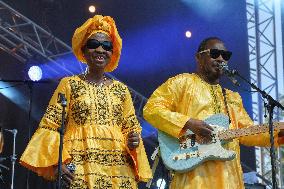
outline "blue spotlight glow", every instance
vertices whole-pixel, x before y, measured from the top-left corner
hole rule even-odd
[[[28,74],[29,78],[33,81],[39,81],[42,77],[42,71],[40,67],[38,66],[31,66],[29,69]]]
[[[211,17],[215,15],[217,15],[225,11],[226,11],[225,6],[225,0],[213,0],[215,1],[209,0],[197,0],[199,1],[191,0],[180,0],[184,3],[189,7],[191,7],[193,11],[210,20],[212,19]]]
[[[28,97],[23,93],[19,89],[19,87],[25,87],[25,86],[21,84],[9,83],[0,81],[0,97],[1,99],[2,95],[8,99],[13,103],[15,104],[21,109],[28,113],[29,111],[29,97]],[[31,115],[32,119],[39,120],[41,120],[40,119],[42,115],[39,115],[38,113],[34,113]],[[32,108],[35,109],[34,112],[40,112],[37,106]]]
[[[72,53],[67,53],[69,54],[63,55],[61,56],[56,59],[56,61],[50,62],[52,61],[45,62],[41,62],[40,68],[42,69],[40,70],[44,70],[42,77],[42,79],[56,79],[61,78],[67,76],[79,74],[83,72],[84,72],[85,68],[86,68],[86,64],[80,63]]]
[[[15,85],[10,83],[0,81],[0,92],[3,96],[7,97],[10,101],[17,105],[21,108],[27,111],[28,109],[26,97],[22,94],[19,91],[16,86],[12,86]]]

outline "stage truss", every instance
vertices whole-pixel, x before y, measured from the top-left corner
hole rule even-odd
[[[248,41],[249,49],[249,60],[251,81],[257,84],[258,88],[265,89],[273,97],[277,100],[282,98],[280,91],[284,92],[282,79],[283,75],[283,66],[281,20],[280,1],[266,0],[246,0],[247,8]],[[2,1],[0,1],[0,48],[13,56],[23,63],[35,57],[39,57],[45,60],[47,63],[52,62],[66,72],[66,76],[77,74],[70,70],[65,66],[66,62],[59,58],[66,55],[72,55],[72,48],[38,25],[15,10]],[[256,148],[257,162],[257,172],[269,180],[271,180],[271,170],[269,152],[269,148]],[[256,123],[265,123],[263,101],[257,93],[252,93],[253,107],[253,118]],[[137,115],[139,119],[143,120],[142,110],[147,100],[143,95],[130,88]],[[281,169],[278,169],[278,183],[283,189]],[[82,64],[76,61],[72,63],[77,65],[80,72],[84,72]],[[277,110],[275,116],[277,120],[283,119],[280,112]],[[281,153],[278,153],[277,167],[280,168]],[[50,66],[51,70],[57,73],[58,71]]]
[[[81,73],[84,71],[84,67],[80,62],[76,61],[69,62],[62,57],[68,55],[73,56],[72,48],[56,37],[11,7],[2,1],[0,0],[0,49],[1,49],[13,56],[21,62],[26,63],[30,60],[34,58],[41,59],[42,62],[46,62],[46,66],[52,71],[51,75],[56,75],[66,76]],[[133,89],[129,87],[133,100],[137,115],[141,121],[143,120],[142,111],[143,107],[147,100],[145,97]],[[76,72],[69,70],[70,64],[74,64],[73,69],[74,71],[74,66],[78,68]],[[108,74],[108,76],[114,78],[112,75]],[[62,75],[62,71],[65,73]],[[72,59],[76,60],[75,57]]]
[[[32,59],[39,59],[43,62],[46,62],[47,67],[54,73],[59,74],[57,70],[52,65],[56,65],[68,75],[76,74],[70,70],[65,66],[65,62],[59,58],[65,55],[72,54],[72,50],[70,46],[69,46],[41,27],[23,15],[18,12],[8,5],[2,1],[0,1],[0,48],[16,58],[20,61],[24,63]],[[75,61],[70,64],[77,64],[79,73],[83,71],[81,63]],[[49,64],[52,62],[53,64]]]
[[[282,49],[281,12],[281,8],[280,1],[275,0],[246,0],[247,14],[248,41],[249,51],[249,61],[251,82],[255,83],[259,88],[264,90],[277,100],[283,99],[283,60]],[[271,181],[271,174],[270,155],[269,148],[256,148],[257,168],[258,173],[267,179]],[[252,93],[253,109],[253,118],[256,124],[268,122],[264,116],[264,105],[262,97],[257,93]],[[282,148],[277,153],[278,157],[276,162],[278,186],[283,187],[281,163],[282,159],[281,154]],[[283,115],[277,108],[274,115],[275,120],[283,120]]]

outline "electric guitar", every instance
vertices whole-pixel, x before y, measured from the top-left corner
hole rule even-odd
[[[246,127],[248,128],[234,129],[228,129],[229,125],[229,120],[227,116],[223,114],[216,114],[204,120],[208,124],[215,130],[212,133],[212,140],[210,143],[204,144],[190,131],[187,131],[181,140],[171,136],[164,132],[158,130],[158,138],[160,149],[161,157],[165,165],[169,170],[173,170],[179,172],[187,172],[193,169],[204,162],[211,160],[219,160],[223,161],[230,160],[234,159],[236,155],[234,151],[223,148],[222,145],[232,139],[244,136],[253,135],[270,131],[269,130],[269,127],[265,125]],[[278,122],[274,124],[275,130],[284,129],[284,122]]]

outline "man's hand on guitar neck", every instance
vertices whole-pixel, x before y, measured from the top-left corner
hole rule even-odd
[[[197,137],[201,138],[203,143],[208,143],[212,140],[212,136],[211,136],[213,129],[213,128],[203,121],[195,119],[189,119],[186,123],[183,130],[187,130],[188,129],[192,131],[193,133],[197,135]]]

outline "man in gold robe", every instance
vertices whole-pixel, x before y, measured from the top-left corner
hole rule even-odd
[[[144,108],[144,118],[155,127],[164,132],[174,137],[179,138],[186,130],[190,130],[205,142],[210,142],[212,127],[204,122],[203,120],[215,114],[222,113],[229,116],[231,122],[229,128],[234,129],[248,127],[254,124],[243,107],[242,99],[238,93],[227,89],[223,91],[219,83],[220,76],[223,74],[219,66],[220,63],[227,63],[231,56],[231,52],[227,51],[223,42],[218,37],[211,37],[202,41],[196,54],[197,68],[197,72],[191,74],[187,73],[181,74],[169,79],[154,91]],[[191,171],[184,173],[175,172],[170,187],[172,189],[244,189],[243,174],[240,162],[240,144],[252,146],[269,146],[269,133],[264,133],[256,137],[252,136],[237,138],[225,145],[225,148],[236,152],[236,158],[229,161],[219,161],[215,160],[204,162]],[[282,143],[278,135],[282,137],[282,132],[277,131],[275,134],[275,145]]]

